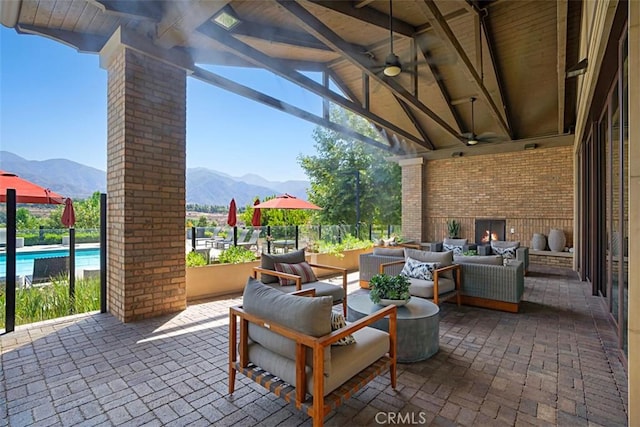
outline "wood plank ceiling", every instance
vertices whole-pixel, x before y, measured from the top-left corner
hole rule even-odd
[[[84,52],[99,52],[117,28],[146,41],[149,54],[188,59],[192,76],[326,127],[335,129],[400,155],[420,155],[435,159],[459,150],[469,154],[521,149],[524,143],[568,144],[575,122],[576,78],[566,78],[566,70],[579,61],[577,48],[582,2],[563,0],[480,1],[472,0],[406,0],[314,1],[267,0],[131,1],[109,0],[26,0],[2,3],[0,10],[1,23],[21,33],[36,34],[60,41]],[[212,73],[206,65],[226,65],[264,68],[307,89],[328,101],[358,113],[374,124],[380,135],[374,139],[358,135],[341,124],[330,122],[327,113],[319,117]],[[390,51],[390,24],[393,29],[393,50],[403,66],[399,76],[386,77],[381,70]],[[223,11],[239,20],[237,25],[228,30],[213,21]],[[323,72],[322,84],[306,75],[304,71]],[[479,138],[479,145],[467,145],[471,132]]]

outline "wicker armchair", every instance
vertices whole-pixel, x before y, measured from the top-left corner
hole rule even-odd
[[[463,304],[477,306],[511,312],[518,312],[520,303],[524,292],[524,264],[519,261],[511,261],[506,266],[474,263],[461,263],[462,269],[462,277],[461,298]]]

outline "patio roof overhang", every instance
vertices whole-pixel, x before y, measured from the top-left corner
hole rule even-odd
[[[526,143],[541,147],[572,144],[576,118],[576,74],[566,72],[581,61],[578,55],[581,2],[524,0],[518,2],[453,0],[429,2],[419,0],[395,2],[391,20],[388,0],[342,1],[206,1],[202,2],[79,0],[64,1],[37,0],[4,2],[0,6],[1,23],[21,33],[38,34],[71,46],[82,52],[100,53],[116,30],[140,51],[187,68],[193,77],[384,148],[399,156],[445,157],[464,148],[466,155],[522,150]],[[206,65],[225,65],[263,68],[297,84],[328,101],[355,112],[369,120],[379,130],[379,138],[373,139],[358,135],[339,123],[330,122],[327,107],[322,115],[312,114],[211,72]],[[393,51],[404,65],[398,77],[387,77],[380,71],[390,50],[389,24],[393,26]],[[487,137],[487,141],[468,147],[468,133]],[[308,77],[304,71],[323,72],[322,83]],[[215,20],[236,24],[227,29]],[[470,98],[476,99],[472,113]]]

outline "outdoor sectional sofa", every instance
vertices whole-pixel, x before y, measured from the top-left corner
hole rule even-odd
[[[398,275],[403,270],[405,255],[425,261],[440,261],[439,257],[446,255],[453,256],[453,263],[461,266],[461,281],[458,292],[462,304],[482,307],[512,312],[517,312],[524,292],[525,261],[528,257],[528,248],[519,247],[517,253],[517,259],[508,260],[506,266],[502,255],[475,256],[453,255],[451,251],[445,252],[433,252],[402,248],[384,251],[380,248],[372,253],[360,255],[360,286],[365,282],[368,288],[368,281],[372,276],[381,272],[391,275]],[[450,272],[442,275],[438,284],[443,290],[453,291],[454,282]],[[412,295],[420,297],[431,297],[433,293],[426,295],[415,291],[415,285]],[[401,257],[399,250],[404,252]]]
[[[404,259],[404,248],[402,247],[391,248],[385,247],[374,247],[372,253],[361,254],[359,257],[359,283],[361,288],[368,289],[370,278],[379,273],[380,265],[383,264]]]

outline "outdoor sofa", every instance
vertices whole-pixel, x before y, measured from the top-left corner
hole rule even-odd
[[[378,264],[378,273],[384,273],[390,275],[399,275],[405,267],[406,259],[411,258],[420,262],[439,262],[440,268],[434,271],[432,280],[422,280],[410,277],[410,292],[412,296],[432,299],[436,304],[443,298],[456,297],[458,303],[512,312],[518,312],[524,291],[524,262],[517,259],[505,259],[500,255],[476,256],[454,255],[452,251],[440,252],[421,251],[403,247],[405,257],[397,257],[389,262]],[[372,267],[376,261],[381,261],[382,255],[363,258],[366,266]],[[528,248],[518,248],[522,254],[528,254]],[[361,268],[363,262],[361,257]]]

